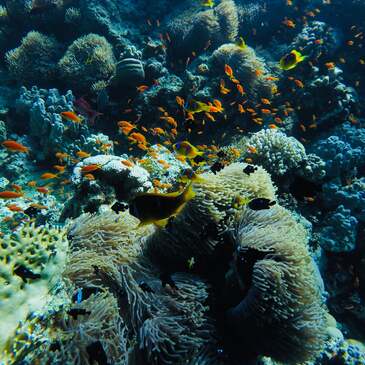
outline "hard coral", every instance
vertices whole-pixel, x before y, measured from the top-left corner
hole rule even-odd
[[[297,140],[293,137],[289,137],[285,134],[283,132],[270,129],[266,129],[253,134],[250,138],[238,142],[239,147],[242,151],[243,157],[248,157],[252,159],[254,163],[262,166],[270,172],[274,176],[279,176],[283,175],[289,171],[299,167],[306,159],[306,154],[304,146]],[[257,152],[253,153],[248,147],[255,148]]]
[[[263,59],[259,58],[251,47],[247,47],[243,49],[232,43],[224,44],[214,51],[210,59],[210,61],[215,68],[221,73],[223,73],[224,65],[228,64],[234,71],[235,78],[239,80],[245,87],[246,92],[250,99],[258,101],[262,98],[271,98],[275,89],[275,83],[266,79],[269,74],[269,71]]]
[[[58,63],[58,67],[60,76],[67,85],[75,90],[82,91],[89,91],[93,83],[102,80],[108,80],[113,74],[115,70],[115,59],[112,47],[105,38],[96,34],[91,33],[75,40],[68,48],[65,54]]]
[[[38,84],[36,85],[48,84],[56,78],[57,63],[61,56],[62,47],[53,37],[48,36],[36,31],[31,31],[23,38],[19,47],[9,51],[6,53],[5,57],[10,74],[18,81],[28,86],[29,85]]]

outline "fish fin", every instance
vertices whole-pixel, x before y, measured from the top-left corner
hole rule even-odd
[[[195,193],[193,190],[192,186],[192,182],[191,181],[185,189],[182,195],[182,198],[184,202],[187,202],[195,197],[196,194]]]
[[[168,218],[157,221],[154,221],[153,223],[156,227],[160,228],[164,228],[167,225],[170,218],[169,216]]]

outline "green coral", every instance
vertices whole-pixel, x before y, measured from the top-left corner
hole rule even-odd
[[[49,82],[56,78],[57,62],[61,56],[62,48],[55,38],[48,36],[36,31],[30,31],[22,40],[20,46],[7,52],[5,58],[10,74],[18,81],[26,85],[40,84]]]
[[[62,271],[66,256],[67,246],[67,241],[64,230],[53,228],[47,226],[41,227],[37,227],[33,224],[27,223],[11,235],[3,237],[0,241],[0,311],[2,319],[0,323],[1,338],[0,341],[0,352],[3,351],[7,340],[13,335],[19,323],[26,318],[29,313],[41,309],[45,304],[49,298],[50,292],[57,282]],[[18,268],[22,268],[29,271],[36,276],[34,279],[30,278],[22,277],[16,274]]]
[[[112,47],[104,37],[91,33],[75,40],[68,48],[65,54],[58,63],[58,67],[60,76],[66,84],[74,90],[89,91],[96,82],[109,79],[115,71],[116,61],[114,56]]]

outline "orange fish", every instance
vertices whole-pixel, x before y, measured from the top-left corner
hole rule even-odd
[[[52,165],[54,166],[52,167],[61,173],[63,173],[65,171],[66,167],[67,166],[61,165]]]
[[[302,81],[297,79],[295,79],[294,82],[295,83],[297,87],[302,88],[304,88],[304,85]]]
[[[84,151],[77,151],[76,154],[79,158],[86,158],[91,156],[91,154]]]
[[[45,180],[57,178],[57,174],[49,173],[45,173],[41,175],[41,179]]]
[[[295,26],[296,26],[294,21],[289,19],[285,18],[283,22],[281,23],[283,24],[289,28],[295,28]]]
[[[274,124],[270,124],[267,126],[271,129],[277,129],[278,127]]]
[[[262,75],[263,75],[263,71],[259,69],[256,69],[255,71],[255,75],[258,77]]]
[[[135,127],[130,128],[132,127],[122,127],[121,130],[124,135],[129,135],[134,128]]]
[[[148,148],[145,144],[141,143],[139,143],[138,142],[137,147],[145,151],[149,150],[148,149]]]
[[[225,87],[225,83],[223,79],[220,82],[220,92],[223,96],[224,95],[228,94],[231,90]]]
[[[5,190],[0,192],[0,199],[11,199],[18,198],[23,196],[23,193],[18,192],[10,191]]]
[[[140,85],[142,86],[138,86],[137,89],[138,92],[142,93],[148,89],[150,87],[146,85]]]
[[[264,98],[261,98],[261,102],[266,105],[271,105],[271,103],[268,99]]]
[[[164,135],[165,133],[165,131],[161,128],[157,127],[155,128],[151,128],[151,131],[153,135]]]
[[[86,165],[81,168],[81,173],[86,174],[100,169],[101,168],[101,164],[88,164],[90,165]]]
[[[66,153],[60,152],[58,152],[55,154],[56,158],[57,158],[61,161],[66,159],[70,156]]]
[[[146,145],[147,144],[147,140],[146,139],[141,133],[135,132],[131,134],[130,133],[129,139],[133,141],[138,142],[138,143]]]
[[[11,186],[14,190],[18,192],[22,191],[22,187],[19,185],[15,184],[11,184]]]
[[[253,153],[256,154],[257,152],[257,151],[256,147],[252,146],[249,145],[247,148],[247,149],[249,153]]]
[[[238,91],[241,95],[245,94],[244,87],[243,89],[242,85],[238,84],[236,86]]]
[[[81,123],[82,121],[82,120],[75,112],[71,111],[65,111],[60,113],[61,117],[66,120],[71,121],[75,123]]]
[[[17,152],[28,153],[29,149],[23,145],[15,141],[11,140],[4,140],[6,141],[2,142],[2,146],[6,148],[8,150],[12,152]]]
[[[239,113],[241,114],[246,113],[246,111],[243,106],[242,104],[239,104],[237,105]]]
[[[24,210],[15,204],[10,204],[6,206],[8,207],[7,208],[11,211],[16,212],[20,212]]]
[[[205,116],[210,120],[214,122],[215,120],[214,116],[208,112],[205,112]]]
[[[35,181],[30,181],[26,184],[30,187],[35,187],[37,184],[37,182]]]
[[[229,76],[231,79],[233,76],[233,71],[231,67],[227,64],[225,64],[224,69],[225,72],[227,76]]]
[[[50,191],[45,187],[38,187],[36,190],[41,193],[44,194],[49,194]]]
[[[127,127],[132,129],[136,127],[135,125],[127,121],[123,121],[125,120],[121,121],[118,121],[118,127],[123,128],[123,127]]]
[[[176,101],[179,106],[184,107],[185,102],[183,98],[179,96],[176,96]]]
[[[276,123],[280,123],[279,124],[283,122],[281,118],[279,117],[275,117],[274,119]]]
[[[264,114],[271,114],[271,110],[267,109],[261,109],[261,112]]]
[[[88,173],[84,175],[84,179],[85,178],[90,181],[96,180],[95,179],[95,178],[93,174],[89,173]]]
[[[330,70],[335,68],[335,63],[333,62],[327,62],[329,63],[325,63],[326,68]]]
[[[36,203],[31,203],[30,206],[35,208],[43,210],[41,209],[48,209],[48,208],[47,206]]]
[[[126,166],[128,167],[132,167],[135,165],[130,161],[126,160],[122,160],[121,163]]]
[[[177,128],[177,124],[176,120],[172,117],[168,116],[169,117],[160,117],[161,120],[165,120],[167,123],[171,125],[175,128]]]

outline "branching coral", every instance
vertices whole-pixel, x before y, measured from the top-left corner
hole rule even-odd
[[[50,292],[57,282],[65,264],[67,248],[67,241],[65,235],[65,231],[49,227],[36,227],[32,224],[26,224],[10,236],[6,236],[0,240],[0,308],[2,319],[0,326],[2,335],[0,341],[0,350],[3,350],[6,341],[14,332],[20,321],[24,320],[29,313],[40,309],[46,304]]]
[[[92,85],[96,82],[102,80],[108,80],[113,74],[115,70],[115,56],[114,58],[112,47],[104,37],[91,33],[75,40],[69,47],[65,54],[58,63],[59,74],[69,87],[73,87],[74,90],[89,91]]]
[[[35,31],[31,31],[23,38],[19,47],[7,52],[5,57],[11,75],[18,81],[30,85],[36,84],[39,85],[49,83],[56,75],[56,66],[57,62],[61,56],[61,46],[54,38]]]
[[[319,353],[324,343],[325,317],[325,312],[321,304],[321,300],[313,262],[306,247],[306,234],[304,228],[293,219],[288,211],[281,207],[275,206],[268,210],[254,211],[245,207],[239,215],[233,235],[235,241],[238,246],[235,267],[236,274],[241,285],[241,289],[246,292],[242,301],[227,312],[227,320],[231,329],[241,340],[241,345],[258,353],[270,356],[277,360],[285,362],[300,362],[315,358]]]

